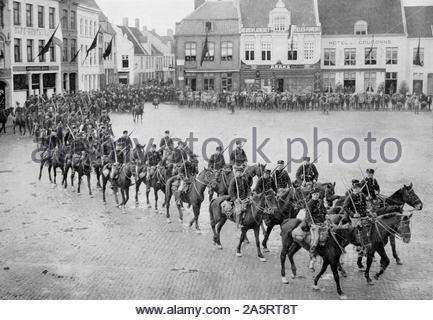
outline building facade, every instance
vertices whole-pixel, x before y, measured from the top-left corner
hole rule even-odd
[[[299,92],[306,90],[312,92],[320,88],[320,71],[321,31],[318,14],[317,1],[311,0],[272,0],[268,1],[254,0],[239,0],[238,4],[241,18],[241,42],[242,80],[242,86],[247,89],[260,89],[268,92],[272,90],[280,91]]]
[[[12,106],[12,88],[11,55],[11,49],[10,47],[12,42],[11,37],[11,13],[10,2],[6,0],[0,0],[0,109],[8,108]]]
[[[116,33],[115,53],[113,57],[116,67],[117,72],[115,75],[117,82],[122,84],[133,85],[135,76],[134,75],[134,61],[135,47],[133,43],[128,39],[127,33],[124,33],[124,29],[120,26],[115,26],[114,29]]]
[[[63,35],[62,58],[61,63],[62,83],[62,87],[65,92],[73,92],[77,91],[78,85],[78,58],[73,61],[78,49],[78,34],[77,30],[78,26],[77,19],[77,2],[74,0],[64,0],[59,2],[59,12],[61,19],[61,26]]]
[[[147,31],[147,38],[151,45],[152,51],[152,55],[155,53],[157,56],[155,66],[155,80],[165,82],[174,82],[175,69],[174,67],[175,63],[174,50],[174,40],[173,31],[170,29],[167,30],[167,35],[163,36],[159,35],[155,30]]]
[[[324,91],[333,92],[338,88],[348,93],[375,92],[382,89],[387,93],[393,93],[397,92],[403,81],[409,79],[408,68],[407,36],[405,28],[404,9],[400,0],[396,0],[391,3],[387,1],[366,0],[362,1],[352,0],[333,0],[329,1],[319,0],[319,14],[322,25],[322,57],[321,61],[322,75],[322,87]],[[343,20],[340,12],[345,12]]]
[[[80,49],[78,64],[79,80],[79,84],[78,86],[79,90],[83,91],[100,90],[100,78],[101,72],[98,46],[87,55],[87,51],[90,47],[95,37],[99,30],[99,15],[101,11],[94,0],[80,0],[78,5],[77,16],[79,25],[78,30],[78,46]]]
[[[45,55],[37,56],[46,43],[54,33],[59,23],[59,5],[58,1],[46,0],[27,0],[25,1],[10,1],[11,11],[11,39],[12,43],[10,47],[11,53],[12,79],[13,105],[16,102],[24,103],[28,96],[46,94],[49,96],[54,93],[60,93],[62,88],[61,81],[62,77],[60,69],[61,67],[61,47],[58,41],[54,41],[48,52]],[[63,39],[60,26],[54,35],[59,39]]]
[[[218,91],[231,90],[239,90],[240,86],[240,41],[238,8],[236,1],[196,1],[194,11],[180,22],[176,24],[175,37],[176,67],[176,86],[193,90],[214,90]],[[205,51],[206,45],[209,50]]]
[[[424,93],[428,95],[433,95],[433,6],[405,7],[405,13],[407,24],[408,43],[406,47],[407,49],[408,76],[407,80],[410,90],[418,94],[420,93]],[[419,61],[417,61],[417,55],[419,51]]]
[[[115,58],[116,50],[116,33],[108,19],[105,15],[101,12],[99,16],[100,20],[100,32],[98,44],[98,51],[100,67],[100,85],[102,89],[109,85],[117,83],[116,73],[117,75],[116,64],[116,56]],[[104,59],[103,55],[107,49],[110,44],[112,41],[111,50],[111,54]]]

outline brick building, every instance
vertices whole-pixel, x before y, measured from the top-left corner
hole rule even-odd
[[[240,48],[239,17],[236,1],[195,1],[195,10],[180,22],[176,24],[175,35],[176,69],[176,86],[193,90],[238,90],[240,86]],[[207,40],[208,52],[201,63],[202,54]]]

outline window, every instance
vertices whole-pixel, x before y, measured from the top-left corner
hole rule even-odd
[[[355,48],[352,48],[348,49],[344,49],[344,65],[356,65],[356,50]]]
[[[222,90],[231,91],[233,86],[232,85],[232,73],[223,73],[222,76],[221,82],[222,86]]]
[[[33,27],[33,5],[31,4],[26,4],[26,26],[29,27]]]
[[[75,56],[77,48],[76,44],[76,40],[75,39],[71,39],[71,61],[74,56]]]
[[[50,60],[51,62],[55,62],[56,60],[55,50],[55,46],[54,43],[52,43],[49,49],[50,53]]]
[[[396,92],[397,90],[397,72],[386,72],[385,75],[385,93],[390,94],[392,94]]]
[[[54,29],[55,27],[55,8],[50,7],[49,10],[49,27],[50,29]]]
[[[204,76],[204,89],[205,91],[210,90],[214,90],[214,77],[213,79],[212,75],[206,74]]]
[[[39,52],[41,52],[45,45],[45,41],[43,40],[39,40]],[[41,62],[45,62],[45,54],[39,56],[39,61]]]
[[[63,46],[62,61],[67,62],[68,60],[68,40],[69,39],[65,38],[63,40]]]
[[[89,34],[88,29],[89,29],[88,24],[88,20],[85,20],[85,26],[84,35],[87,36]]]
[[[324,52],[324,65],[327,66],[335,66],[336,63],[335,62],[336,49],[325,49]]]
[[[314,58],[314,42],[310,40],[306,40],[308,41],[304,41],[304,59],[306,60],[310,60]]]
[[[374,92],[376,87],[376,72],[365,72],[364,75],[364,88],[365,92]]]
[[[354,72],[345,72],[344,75],[344,86],[345,92],[350,93],[354,93],[356,88],[356,73]]]
[[[14,56],[15,62],[22,62],[21,49],[21,39],[14,39]]]
[[[324,73],[323,74],[323,90],[326,92],[334,92],[336,83],[335,84],[335,80],[336,76],[335,73],[330,73],[326,72]]]
[[[261,45],[262,61],[270,61],[271,59],[271,43],[269,42],[262,42]]]
[[[298,58],[298,48],[297,39],[296,41],[293,37],[291,41],[290,41],[288,53],[288,60],[297,60]]]
[[[194,42],[186,42],[185,45],[185,60],[188,61],[196,61],[196,43]]]
[[[391,47],[387,47],[386,50],[386,64],[391,65],[397,65],[398,63],[398,48]]]
[[[82,36],[84,31],[83,26],[83,20],[81,17],[80,22],[80,33]]]
[[[286,29],[286,17],[284,16],[275,16],[274,19],[274,31],[285,31]]]
[[[357,35],[367,35],[367,32],[368,26],[367,22],[363,21],[359,21],[355,23],[354,28],[354,34]]]
[[[127,55],[122,55],[122,68],[129,68],[129,56]]]
[[[71,11],[71,30],[76,30],[76,11]]]
[[[204,56],[204,61],[208,61],[212,62],[214,61],[215,53],[215,43],[213,42],[208,42],[208,51],[205,57]]]
[[[13,15],[14,25],[20,25],[21,23],[21,3],[14,1],[13,4]]]
[[[33,40],[29,39],[27,41],[27,60],[28,62],[32,62],[33,60]]]
[[[424,64],[424,48],[420,48],[419,51],[419,61],[417,61],[418,57],[418,47],[413,49],[413,63],[414,65],[418,65],[423,66]]]
[[[233,42],[229,41],[223,41],[221,44],[221,61],[232,61],[233,59]]]
[[[365,64],[368,65],[376,65],[377,63],[377,48],[365,48]]]
[[[68,19],[68,10],[64,9],[63,11],[62,22],[62,28],[66,30],[67,30],[69,26]]]
[[[40,28],[44,28],[44,7],[42,6],[38,6],[38,27]]]
[[[205,31],[206,33],[209,32],[213,31],[213,23],[209,21],[205,22]]]
[[[250,61],[255,60],[255,53],[254,42],[250,41],[245,43],[245,60]]]

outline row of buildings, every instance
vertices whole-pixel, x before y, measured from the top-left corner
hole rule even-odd
[[[177,24],[175,30],[176,76],[177,86],[194,90],[241,90],[249,88],[297,92],[307,89],[311,91],[322,90],[332,92],[339,87],[351,92],[376,92],[380,86],[388,93],[396,92],[404,80],[411,91],[433,94],[433,6],[405,7],[401,0],[246,0],[216,1],[194,0],[194,11]]]
[[[117,83],[134,84],[142,84],[151,81],[174,81],[174,44],[173,31],[169,29],[166,36],[161,36],[153,30],[148,30],[146,26],[141,26],[139,18],[135,20],[135,24],[130,26],[127,17],[119,27],[111,23],[94,0],[0,0],[0,108],[14,106],[16,102],[24,102],[29,95],[44,93],[48,95],[61,92],[86,91],[102,89],[108,85]],[[55,37],[52,45],[45,55],[37,56],[55,31]],[[94,40],[97,36],[97,47],[86,54]],[[106,51],[111,46],[111,52]],[[108,54],[104,59],[104,53]]]

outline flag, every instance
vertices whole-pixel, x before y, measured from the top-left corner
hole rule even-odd
[[[113,38],[112,38],[103,55],[103,59],[105,60],[106,58],[110,56],[112,50],[112,46]]]
[[[370,58],[370,56],[374,49],[374,33],[372,37],[372,42],[370,50],[368,52],[365,57],[366,59]]]
[[[98,32],[97,32],[93,41],[87,51],[86,56],[83,62],[83,64],[86,60],[90,52],[91,51],[96,48],[97,44],[98,36],[100,31],[100,27],[99,26]]]
[[[421,60],[420,47],[420,37],[419,40],[417,50],[416,52],[414,61],[414,65],[423,66],[423,64]]]
[[[54,45],[56,45],[60,47],[64,46],[63,45],[63,41],[56,37],[54,37],[53,41]]]
[[[204,45],[201,58],[200,66],[202,66],[204,60],[206,56],[209,52],[208,43],[208,35],[206,32],[206,36]]]
[[[52,35],[49,39],[48,41],[39,53],[33,60],[33,61],[38,57],[46,54],[49,50],[52,44],[55,37],[55,35],[59,27],[60,23],[59,23],[54,31]]]
[[[77,58],[80,51],[81,51],[81,47],[75,54],[71,61],[69,62],[73,63],[76,59]]]

